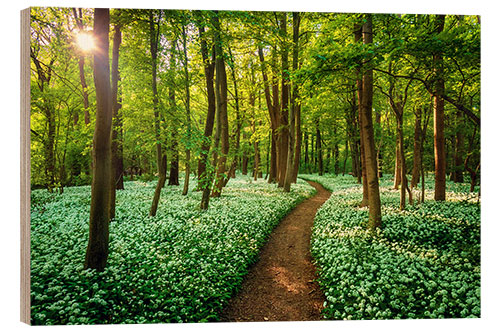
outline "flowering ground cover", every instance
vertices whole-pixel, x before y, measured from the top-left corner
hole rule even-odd
[[[238,289],[249,265],[255,261],[259,250],[277,223],[296,205],[305,198],[313,194],[314,189],[301,180],[288,194],[263,180],[253,181],[250,177],[240,176],[230,181],[219,199],[211,199],[209,208],[205,213],[198,209],[201,193],[191,192],[186,196],[181,195],[182,185],[163,189],[157,215],[153,219],[148,214],[156,182],[126,182],[124,191],[117,191],[116,217],[110,224],[110,253],[106,269],[102,273],[82,269],[88,237],[88,227],[90,200],[90,186],[66,188],[63,194],[49,193],[45,190],[33,190],[31,197],[31,308],[32,324],[135,323],[215,321],[226,302]]]
[[[382,226],[375,235],[367,231],[368,208],[358,208],[362,195],[361,185],[356,185],[353,176],[332,176],[300,175],[305,179],[316,181],[332,192],[330,199],[318,210],[314,224],[311,245],[311,250],[319,272],[319,281],[326,297],[324,316],[328,319],[376,319],[480,317],[480,204],[476,193],[468,193],[468,184],[447,184],[447,202],[434,202],[432,190],[427,190],[424,204],[408,205],[406,211],[399,211],[399,191],[392,189],[391,179],[383,178],[381,182]],[[434,184],[429,178],[427,188],[432,189]]]

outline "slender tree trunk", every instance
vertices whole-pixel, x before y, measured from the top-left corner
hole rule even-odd
[[[288,164],[289,128],[288,117],[289,119],[289,80],[288,51],[286,43],[287,37],[287,13],[282,11],[280,22],[280,33],[283,40],[283,45],[281,45],[281,68],[282,72],[281,89],[281,108],[280,119],[279,142],[279,159],[278,182],[278,187],[284,187],[286,172]]]
[[[89,240],[86,252],[84,267],[86,269],[90,268],[99,271],[103,271],[107,261],[109,249],[110,194],[112,174],[111,165],[111,141],[112,109],[110,79],[109,56],[109,9],[102,9],[96,8],[94,12],[94,32],[96,44],[96,51],[94,55],[94,79],[97,105],[96,120],[93,143],[93,173],[91,189],[91,200],[89,230]]]
[[[121,142],[122,138],[121,133],[122,124],[121,117],[119,113],[121,106],[118,95],[118,84],[120,79],[118,66],[119,60],[119,50],[121,42],[121,29],[120,25],[116,25],[113,40],[111,76],[111,91],[113,124],[112,125],[112,140],[111,144],[112,166],[114,176],[111,180],[110,219],[115,218],[116,189],[123,189],[123,157],[120,153]]]
[[[277,177],[277,140],[278,136],[277,131],[279,124],[279,104],[277,100],[278,94],[278,89],[277,82],[273,76],[271,84],[272,84],[273,95],[271,97],[271,94],[269,86],[269,82],[266,70],[265,61],[263,51],[261,46],[259,46],[258,49],[259,58],[261,63],[261,68],[263,80],[265,97],[271,123],[271,146],[270,167],[269,174],[268,183],[272,183],[276,181]]]
[[[291,87],[291,98],[289,112],[289,136],[288,143],[287,166],[285,175],[284,188],[285,192],[290,192],[291,182],[296,182],[296,175],[294,166],[295,162],[294,154],[297,150],[295,146],[295,134],[297,123],[296,115],[298,99],[298,91],[297,82],[293,81]],[[298,68],[298,43],[300,23],[300,18],[299,13],[295,12],[293,14],[293,38],[292,61],[292,71],[296,72]],[[300,153],[300,146],[298,149]]]
[[[382,133],[381,112],[377,108],[375,116],[375,120],[377,125],[377,130],[375,134],[375,136],[379,138],[379,143],[377,149],[377,159],[378,175],[380,179],[383,175],[383,163],[382,148],[383,142]]]
[[[175,77],[175,71],[177,66],[175,50],[177,42],[176,38],[174,38],[171,43],[170,56],[169,69],[171,76],[172,83],[171,81],[169,88],[169,101],[171,113],[175,115],[172,120],[170,126],[171,124],[170,150],[172,153],[170,164],[169,176],[168,183],[169,186],[179,186],[179,162],[178,133],[178,125],[176,113],[177,113],[176,94],[174,85]]]
[[[363,79],[361,76],[361,71],[358,69],[356,72],[357,79],[356,82],[358,98],[358,115],[360,127],[360,142],[361,168],[361,172],[363,188],[363,196],[361,204],[360,202],[360,207],[366,207],[369,203],[369,195],[367,173],[367,166],[366,159],[364,133],[363,129],[364,127],[362,114],[363,110],[364,112],[362,103],[363,97]],[[355,28],[355,42],[361,41],[362,37],[362,27],[358,25]]]
[[[433,99],[434,101],[434,145],[435,167],[435,193],[434,197],[436,201],[444,201],[446,198],[446,157],[444,131],[444,102],[443,98],[444,90],[443,65],[443,59],[441,53],[439,52],[433,56],[433,64],[436,77]],[[445,15],[438,15],[436,21],[437,26],[436,33],[438,34],[443,31],[445,22]]]
[[[310,173],[309,164],[310,163],[309,158],[309,151],[308,153],[309,146],[309,134],[306,132],[304,132],[304,159],[305,169],[307,173]]]
[[[211,138],[213,131],[216,109],[216,104],[213,75],[214,76],[215,65],[214,62],[209,60],[208,50],[205,33],[204,23],[201,22],[202,16],[201,12],[197,11],[196,14],[198,21],[201,51],[204,67],[205,78],[207,91],[207,97],[208,105],[207,116],[205,124],[203,139],[201,146],[200,158],[198,166],[198,188],[203,191],[200,207],[203,210],[208,209],[209,201],[209,197],[212,181],[212,170],[207,169],[209,152],[211,143]],[[212,52],[212,58],[216,58],[214,52]]]
[[[394,180],[394,189],[399,189],[399,187],[401,183],[401,167],[400,160],[401,162],[400,155],[400,151],[399,136],[397,136],[396,143],[395,156],[396,154],[395,161]]]
[[[249,159],[247,154],[246,149],[244,149],[242,159],[242,166],[241,164],[242,175],[247,175],[248,173],[248,161]]]
[[[190,147],[191,143],[191,122],[190,99],[190,85],[188,65],[187,44],[187,39],[186,28],[183,24],[182,29],[182,37],[184,56],[184,71],[185,81],[186,103],[185,105],[186,109],[186,121],[187,141],[187,146],[185,152],[186,156],[185,167],[185,174],[184,185],[182,194],[187,195],[189,188],[189,179],[191,171],[191,151]]]
[[[421,144],[421,134],[422,130],[421,128],[422,108],[418,107],[415,112],[416,120],[415,118],[414,140],[413,159],[412,178],[410,186],[412,189],[418,185],[420,176],[420,166],[422,157]]]
[[[220,117],[220,122],[217,123],[218,127],[220,124],[220,145],[221,143],[220,155],[218,158],[217,164],[216,183],[211,195],[218,198],[221,194],[222,188],[224,184],[224,178],[226,170],[226,163],[229,150],[229,141],[227,105],[227,79],[225,67],[224,56],[222,46],[222,41],[220,35],[220,23],[217,11],[213,17],[215,49],[216,59],[216,83],[219,93],[217,97],[218,106],[218,110]]]
[[[292,178],[293,183],[296,183],[298,177],[300,164],[301,154],[302,139],[301,126],[301,107],[300,105],[296,105],[295,120],[295,151],[294,155],[293,174],[293,180]]]
[[[397,157],[399,161],[400,169],[401,188],[400,191],[400,210],[404,210],[406,205],[406,191],[407,185],[406,170],[406,166],[404,154],[404,148],[402,123],[403,121],[402,110],[399,110],[397,117],[397,131],[399,150],[399,156]]]
[[[151,85],[153,97],[153,104],[155,135],[156,142],[157,164],[157,171],[159,175],[166,173],[166,169],[162,169],[162,157],[163,153],[161,133],[160,121],[160,116],[158,106],[157,78],[157,58],[159,38],[159,31],[158,22],[155,22],[154,13],[153,11],[150,11],[149,17],[150,33],[150,49],[152,60],[151,66],[152,74],[152,78]]]
[[[463,156],[464,150],[463,152],[464,141],[462,128],[463,126],[463,116],[461,112],[457,110],[456,117],[457,127],[457,132],[455,138],[455,147],[453,159],[454,163],[454,174],[453,181],[457,183],[464,183],[463,174],[464,163]]]
[[[370,69],[365,71],[363,78],[362,117],[362,122],[363,138],[365,149],[366,173],[368,182],[369,214],[368,229],[373,230],[380,227],[381,221],[381,205],[379,189],[379,185],[377,167],[377,162],[374,137],[372,114],[373,82],[373,71]],[[373,40],[372,21],[372,15],[366,14],[366,22],[363,26],[363,40],[364,44],[371,44]]]
[[[236,126],[234,154],[233,162],[231,164],[229,176],[232,178],[236,178],[236,169],[239,159],[241,133],[242,120],[240,110],[238,82],[236,78],[235,61],[230,47],[228,45],[228,51],[232,65],[230,66],[231,70],[231,74],[234,88],[234,96],[236,116]],[[255,84],[254,79],[254,68],[251,61],[250,68],[251,66],[252,83],[252,87]]]
[[[346,165],[349,154],[349,144],[347,140],[346,140],[345,144],[344,155],[343,169],[342,176],[344,176],[346,172]]]
[[[319,126],[319,119],[317,119],[316,122],[316,153],[318,164],[318,173],[321,177],[324,173],[323,160],[323,156],[321,140],[321,134]]]
[[[164,187],[166,180],[166,174],[162,172],[159,176],[159,178],[156,186],[154,195],[152,203],[149,214],[150,216],[154,216],[156,215],[160,197],[162,188]],[[162,164],[161,166],[165,171],[167,166],[166,155],[162,155]]]

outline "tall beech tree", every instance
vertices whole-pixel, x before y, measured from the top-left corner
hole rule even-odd
[[[103,271],[107,261],[109,249],[109,233],[111,186],[113,177],[111,165],[111,142],[112,106],[110,79],[109,52],[109,9],[96,8],[94,12],[94,31],[95,40],[94,63],[94,81],[96,92],[96,120],[93,143],[93,154],[91,196],[89,231],[89,239],[85,258],[84,269],[90,268]]]
[[[290,129],[288,121],[289,117],[289,87],[290,83],[288,57],[288,44],[287,27],[288,21],[286,12],[282,12],[280,16],[279,25],[281,41],[281,48],[280,52],[281,58],[281,111],[279,116],[280,122],[279,121],[280,127],[278,128],[279,134],[278,165],[279,165],[278,172],[278,187],[284,187],[286,172],[288,164],[289,142],[289,133]]]
[[[112,168],[114,176],[111,179],[111,193],[110,214],[111,218],[115,218],[115,207],[116,189],[124,189],[123,180],[123,169],[122,122],[121,114],[119,113],[121,106],[118,95],[119,74],[119,70],[118,66],[119,62],[119,50],[121,42],[121,27],[118,23],[114,28],[112,55],[111,76],[111,86],[112,114],[113,118],[112,129],[111,156],[112,154]]]
[[[381,226],[381,206],[378,175],[373,125],[372,114],[373,90],[373,70],[369,68],[364,70],[362,79],[361,120],[361,124],[362,138],[364,142],[366,176],[368,184],[369,216],[368,229],[373,230]],[[362,24],[363,44],[368,45],[373,44],[372,15],[367,13],[365,16],[366,23]]]
[[[215,52],[213,46],[209,49],[207,41],[208,37],[205,28],[204,18],[201,11],[195,12],[196,22],[199,31],[200,49],[202,57],[204,72],[208,106],[204,130],[202,139],[199,164],[198,165],[198,188],[202,190],[202,199],[199,207],[203,210],[208,209],[213,173],[210,167],[208,157],[210,149],[216,111],[216,101],[214,85],[215,59]]]
[[[363,110],[363,78],[359,67],[356,71],[356,83],[358,103],[358,118],[360,130],[359,132],[360,140],[360,175],[362,179],[363,189],[363,197],[360,206],[363,207],[367,206],[369,203],[368,177],[367,176],[367,167],[365,147],[366,142],[364,139],[365,132],[364,128],[363,119],[364,119],[362,113],[366,110]],[[363,26],[357,23],[354,28],[354,39],[355,43],[363,42]],[[357,64],[361,67],[361,62]]]
[[[149,214],[151,216],[155,216],[161,194],[161,190],[164,186],[166,181],[166,154],[162,145],[161,124],[161,120],[159,106],[157,81],[158,61],[158,51],[160,36],[160,22],[162,14],[162,10],[151,10],[148,15],[149,33],[149,45],[151,56],[151,80],[152,100],[154,117],[154,121],[156,156],[158,177],[158,180]]]
[[[190,80],[188,64],[187,43],[187,35],[186,26],[183,21],[182,30],[183,60],[184,75],[185,91],[186,97],[185,101],[186,117],[186,139],[187,141],[185,155],[185,175],[183,191],[183,195],[186,195],[188,193],[189,185],[189,179],[191,171],[191,143],[192,131],[191,126],[190,87]]]
[[[227,177],[226,173],[226,163],[229,150],[229,127],[227,109],[228,102],[227,91],[227,78],[224,59],[223,44],[221,36],[221,27],[219,17],[219,12],[216,11],[212,18],[212,22],[214,29],[214,44],[216,60],[216,83],[217,111],[218,115],[217,120],[217,130],[220,136],[220,154],[217,159],[217,163],[215,180],[215,184],[211,195],[214,197],[220,197],[224,183],[224,177]]]
[[[294,156],[294,154],[300,154],[300,142],[299,145],[299,149],[297,149],[297,145],[295,141],[300,137],[300,123],[298,111],[298,89],[296,81],[291,84],[291,92],[290,96],[291,98],[289,112],[289,137],[288,144],[287,167],[285,176],[284,189],[286,192],[290,192],[291,183],[296,181],[298,170],[298,163],[300,156]],[[298,43],[300,19],[299,13],[294,12],[292,15],[293,23],[293,31],[292,62],[292,71],[296,72],[298,68]],[[296,130],[299,133],[296,135]],[[297,165],[297,171],[295,168]]]
[[[170,138],[169,151],[171,152],[170,165],[168,184],[170,186],[175,185],[175,186],[179,185],[179,162],[178,127],[177,105],[176,96],[176,88],[174,84],[176,76],[177,60],[176,48],[177,42],[177,36],[174,37],[170,44],[169,61],[169,71],[168,69],[170,83],[168,87],[168,101],[170,112],[173,117],[169,123],[170,127]]]
[[[434,79],[433,102],[434,124],[434,141],[435,175],[435,188],[434,197],[436,201],[444,201],[446,198],[446,157],[444,131],[444,101],[443,97],[444,93],[444,80],[443,57],[440,51],[436,51],[433,57],[433,64],[435,79]],[[445,15],[437,15],[435,22],[435,34],[439,34],[443,31],[445,23]]]
[[[261,69],[267,108],[269,113],[270,121],[271,140],[270,155],[270,165],[268,183],[272,183],[276,181],[277,177],[278,169],[278,138],[279,116],[279,108],[278,93],[279,89],[276,81],[274,75],[269,83],[263,49],[259,44],[258,49],[259,58],[261,63]],[[271,92],[270,84],[272,87],[272,95]]]

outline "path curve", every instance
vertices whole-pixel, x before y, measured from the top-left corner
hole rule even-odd
[[[310,253],[310,240],[314,217],[319,207],[330,197],[330,193],[317,183],[308,181],[310,185],[316,188],[317,194],[298,205],[283,219],[270,236],[269,241],[261,248],[259,261],[252,267],[243,282],[240,292],[229,301],[221,316],[222,321],[236,322],[255,321],[312,321],[322,319],[321,312],[325,298],[316,281],[317,277]]]

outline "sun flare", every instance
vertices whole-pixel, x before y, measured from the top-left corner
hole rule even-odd
[[[95,47],[95,43],[93,35],[89,32],[80,32],[76,34],[76,42],[78,46],[82,51],[87,52],[91,51],[96,48]]]

